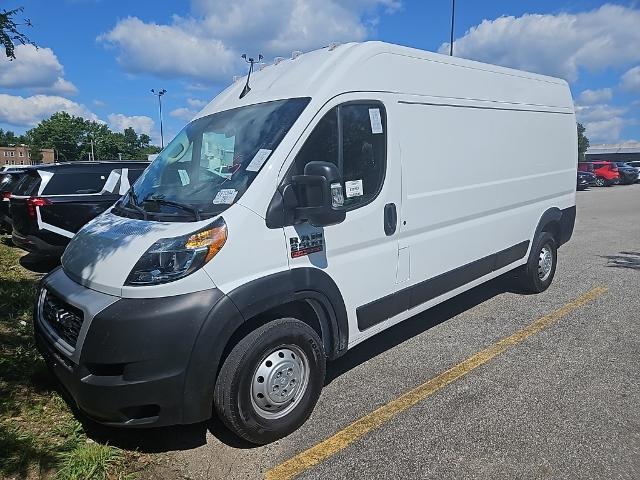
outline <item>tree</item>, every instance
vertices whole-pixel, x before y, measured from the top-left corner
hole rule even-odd
[[[26,143],[26,138],[22,135],[17,136],[14,132],[9,130],[5,132],[4,130],[0,128],[0,146],[7,146]]]
[[[577,123],[578,148],[578,161],[583,161],[585,157],[585,153],[590,145],[589,140],[584,133],[586,129],[581,123]]]
[[[24,25],[30,27],[32,26],[30,19],[24,19],[24,23],[16,23],[14,17],[19,13],[23,12],[23,6],[12,10],[8,10],[2,9],[0,12],[0,45],[4,46],[6,57],[11,60],[15,59],[15,43],[26,44],[37,45],[24,34],[17,30],[19,26]]]
[[[151,138],[145,134],[138,135],[133,128],[128,128],[122,133],[111,131],[106,124],[80,117],[73,116],[65,112],[57,112],[48,119],[42,121],[26,133],[26,143],[30,144],[32,160],[40,161],[42,148],[54,148],[56,160],[64,161],[87,160],[91,159],[100,160],[145,160],[148,153],[157,153],[161,149],[150,144]]]

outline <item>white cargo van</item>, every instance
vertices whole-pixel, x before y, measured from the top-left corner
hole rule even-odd
[[[124,426],[183,424],[209,419],[214,410],[232,431],[253,443],[268,443],[293,431],[307,419],[323,388],[326,360],[334,359],[368,338],[432,306],[515,268],[528,291],[541,292],[549,286],[556,268],[557,248],[570,238],[574,226],[577,137],[572,99],[566,81],[378,42],[332,46],[274,64],[253,73],[248,88],[239,80],[215,98],[159,155],[118,204],[83,228],[73,239],[62,257],[62,266],[42,280],[35,312],[35,330],[39,349],[80,408],[98,422]]]

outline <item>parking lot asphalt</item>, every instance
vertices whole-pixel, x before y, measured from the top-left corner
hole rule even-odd
[[[640,478],[640,212],[640,185],[599,188],[577,193],[577,220],[572,240],[560,249],[558,269],[552,287],[541,295],[517,294],[506,277],[492,281],[413,318],[360,345],[329,366],[327,384],[312,416],[302,428],[285,439],[263,447],[252,447],[233,438],[216,423],[155,431],[143,450],[168,451],[170,461],[152,471],[156,478],[228,479],[283,478],[290,473],[301,479],[418,478]],[[357,419],[380,416],[375,411],[419,387],[487,349],[495,348],[497,342],[541,320],[546,325],[427,395],[376,424],[351,441],[340,443],[341,436]],[[292,459],[302,459],[303,467],[288,469]],[[330,449],[318,444],[329,439]]]

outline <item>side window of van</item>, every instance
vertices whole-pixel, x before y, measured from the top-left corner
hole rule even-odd
[[[378,103],[348,103],[332,109],[320,120],[296,157],[293,174],[302,174],[306,164],[312,161],[324,161],[334,163],[341,172],[345,196],[345,208],[352,209],[365,204],[372,200],[380,190],[384,180],[386,156],[386,116],[383,106]]]

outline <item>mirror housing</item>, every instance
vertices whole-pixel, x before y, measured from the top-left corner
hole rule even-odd
[[[296,218],[300,220],[307,220],[312,226],[327,226],[340,223],[346,218],[346,213],[342,206],[343,202],[342,181],[336,165],[329,162],[314,161],[308,163],[304,169],[304,175],[297,175],[292,177],[293,184],[298,193],[298,205],[295,209]]]

